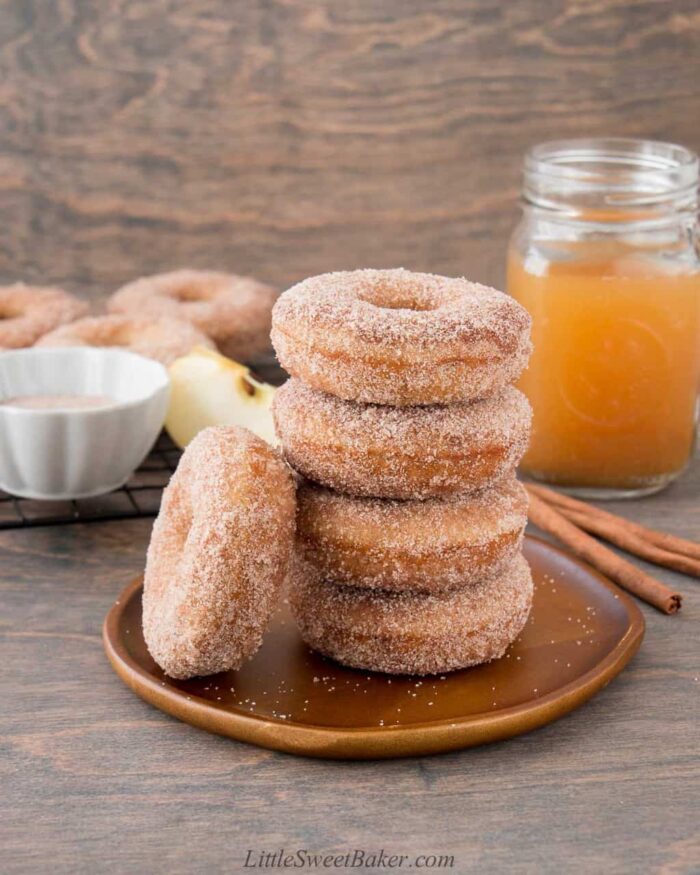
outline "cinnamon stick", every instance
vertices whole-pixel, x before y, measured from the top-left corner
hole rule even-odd
[[[667,614],[677,613],[681,606],[682,596],[648,574],[620,557],[608,548],[601,544],[564,517],[560,511],[548,504],[535,492],[531,490],[529,515],[532,522],[540,529],[553,535],[569,547],[572,551],[629,592]]]
[[[700,577],[700,561],[687,555],[663,548],[636,533],[633,524],[623,518],[542,487],[527,483],[526,487],[530,493],[537,495],[554,506],[569,520],[584,530],[596,535],[641,558],[658,565],[669,568],[694,577]],[[683,542],[693,546],[691,542]]]
[[[662,549],[700,561],[700,544],[683,538],[649,528],[642,525],[620,517],[576,499],[540,485],[528,483],[527,487],[530,493],[538,496],[561,510],[565,509],[590,515],[594,514],[599,519],[623,527],[629,532],[641,538]]]
[[[596,535],[632,554],[647,561],[663,567],[669,568],[693,577],[700,578],[700,561],[681,554],[667,550],[643,540],[623,525],[602,519],[597,514],[577,511],[564,508],[559,508],[560,512],[569,520],[585,531]]]

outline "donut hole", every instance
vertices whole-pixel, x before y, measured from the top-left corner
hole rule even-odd
[[[359,295],[360,299],[381,309],[390,310],[401,310],[419,312],[435,311],[441,304],[435,297],[426,290],[419,288],[404,288],[387,285],[377,285],[372,288],[363,290]]]
[[[394,310],[406,310],[418,312],[430,311],[436,309],[436,305],[417,301],[416,298],[407,298],[402,299],[400,298],[387,301],[378,305],[383,309]]]

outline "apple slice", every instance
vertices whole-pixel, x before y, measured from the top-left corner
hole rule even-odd
[[[205,427],[217,425],[237,425],[247,428],[271,444],[277,443],[270,406],[276,389],[271,385],[259,382],[252,377],[248,368],[214,351],[196,346],[189,354],[174,361],[169,369],[171,381],[171,396],[165,427],[174,442],[183,449]]]

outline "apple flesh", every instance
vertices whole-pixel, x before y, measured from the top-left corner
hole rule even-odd
[[[271,444],[277,444],[271,410],[275,387],[259,382],[252,377],[248,368],[216,352],[197,346],[189,354],[176,360],[169,368],[171,383],[171,396],[165,427],[172,440],[183,449],[201,429],[216,425],[235,425],[245,427]]]

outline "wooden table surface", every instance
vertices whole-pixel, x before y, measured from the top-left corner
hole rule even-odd
[[[103,617],[121,587],[142,569],[151,524],[148,520],[0,532],[0,672],[3,694],[0,721],[0,843],[3,873],[128,873],[243,872],[247,851],[349,851],[454,855],[454,872],[697,872],[700,865],[697,734],[698,730],[700,584],[661,572],[686,594],[683,612],[670,618],[643,607],[648,626],[646,638],[629,668],[594,700],[559,722],[509,742],[437,757],[382,762],[348,763],[295,758],[211,736],[164,715],[135,697],[114,675],[103,654],[100,633]],[[616,506],[631,517],[692,538],[700,533],[700,459],[680,482],[660,496]]]

